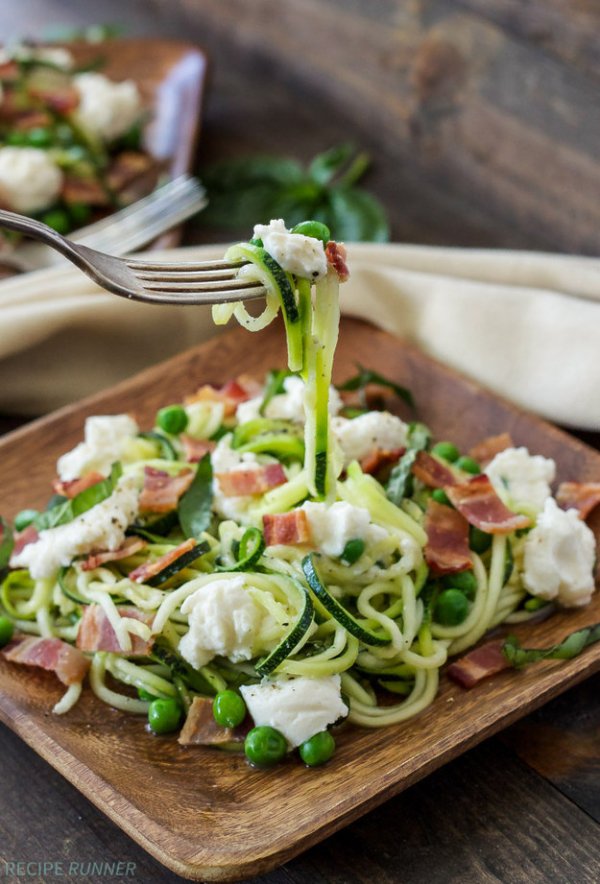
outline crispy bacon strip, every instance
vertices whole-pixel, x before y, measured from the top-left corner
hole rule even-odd
[[[244,725],[239,726],[234,729],[221,727],[215,722],[212,708],[213,702],[211,698],[203,697],[194,697],[185,722],[177,741],[182,745],[210,745],[217,746],[229,743],[243,743],[248,730]]]
[[[17,556],[24,548],[26,546],[37,541],[39,537],[39,533],[33,524],[30,524],[22,531],[15,534],[12,555]]]
[[[450,485],[456,484],[457,480],[451,470],[427,452],[423,451],[418,451],[412,467],[412,473],[429,488],[445,488]]]
[[[131,634],[132,650],[124,652],[120,645],[116,634],[101,605],[93,604],[85,607],[79,627],[76,645],[81,651],[92,652],[102,651],[117,653],[125,653],[129,656],[143,656],[148,655],[154,640],[146,641],[137,635]],[[154,614],[145,614],[134,607],[119,607],[119,615],[123,618],[131,618],[150,626],[153,620]]]
[[[224,406],[224,416],[230,416],[234,414],[239,404],[258,394],[262,388],[253,379],[246,375],[241,375],[236,379],[229,381],[220,388],[209,385],[204,385],[195,392],[185,398],[185,404],[203,401],[222,402]]]
[[[588,516],[600,503],[600,482],[590,482],[586,483],[572,482],[562,482],[559,487],[556,495],[556,499],[560,507],[564,509],[576,509],[580,518],[584,521]]]
[[[263,519],[264,536],[266,545],[270,546],[278,544],[291,545],[306,543],[310,540],[310,526],[304,510],[294,510],[289,512],[274,514],[264,514]]]
[[[226,473],[215,473],[222,494],[227,497],[255,495],[262,494],[271,489],[285,483],[288,479],[280,463],[272,463],[257,468],[237,468]]]
[[[68,685],[81,682],[86,675],[90,662],[78,649],[57,638],[24,637],[15,639],[3,649],[2,654],[9,661],[25,665],[40,667],[45,670],[54,672],[63,684]]]
[[[363,473],[367,473],[374,475],[385,468],[394,465],[405,452],[406,448],[389,449],[374,448],[370,453],[361,459],[360,463]]]
[[[469,456],[475,460],[483,467],[487,465],[498,453],[514,446],[511,435],[507,432],[485,438],[469,450]]]
[[[463,572],[472,568],[472,561],[469,547],[468,524],[465,518],[456,510],[430,499],[428,503],[425,524],[427,539],[424,551],[425,560],[434,575],[439,575]]]
[[[483,474],[474,477],[467,482],[445,487],[446,494],[458,511],[466,518],[468,522],[486,533],[497,534],[507,534],[519,529],[528,527],[532,522],[527,516],[515,514],[508,509],[501,500],[494,489],[487,475]]]
[[[92,471],[86,475],[73,480],[63,481],[58,478],[54,480],[52,487],[55,492],[71,499],[81,492],[98,483],[105,478],[102,474],[96,471]]]
[[[174,562],[183,555],[191,550],[197,545],[198,541],[193,538],[189,538],[174,549],[154,561],[145,563],[132,571],[128,575],[130,579],[136,582],[141,583],[157,575],[166,567]]]
[[[171,476],[166,472],[147,466],[144,469],[144,484],[139,500],[140,509],[147,512],[162,513],[169,512],[176,508],[180,497],[185,493],[194,479],[194,470],[185,468],[176,476]]]
[[[83,178],[67,173],[64,177],[63,185],[61,194],[63,199],[69,204],[76,203],[85,203],[91,206],[95,206],[104,207],[109,205],[110,201],[108,193],[99,181],[93,178]]]
[[[147,545],[147,541],[138,537],[128,537],[119,549],[112,551],[104,551],[92,553],[81,563],[81,569],[85,571],[92,570],[112,561],[117,561],[128,557],[141,550]]]
[[[185,458],[187,462],[199,462],[206,453],[214,450],[216,442],[209,440],[198,440],[186,434],[180,434],[180,440],[184,448]]]
[[[329,241],[325,247],[325,253],[328,263],[335,271],[339,278],[340,282],[346,282],[349,277],[349,270],[346,262],[347,254],[345,246],[334,241]]]
[[[448,676],[464,688],[470,689],[481,681],[510,667],[510,664],[502,652],[503,639],[489,642],[475,649],[451,664],[446,671]]]

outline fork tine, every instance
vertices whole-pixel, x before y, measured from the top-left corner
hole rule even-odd
[[[154,272],[170,272],[174,273],[183,272],[187,272],[226,271],[238,270],[245,264],[242,262],[233,264],[224,260],[216,260],[197,262],[188,262],[165,264],[160,264],[155,261],[147,261],[139,259],[132,259],[126,258],[124,260],[128,267],[135,272],[141,271]]]
[[[237,291],[239,298],[240,293],[251,292],[257,289],[266,290],[260,282],[250,282],[243,280],[228,279],[220,281],[194,281],[180,282],[155,280],[150,283],[140,280],[145,291],[178,293],[176,292],[201,293],[211,293],[216,296],[215,300],[220,300],[221,293],[228,291]]]

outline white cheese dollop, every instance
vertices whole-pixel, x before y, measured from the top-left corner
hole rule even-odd
[[[264,416],[270,419],[277,419],[288,420],[299,423],[305,423],[305,403],[306,389],[304,381],[299,377],[294,375],[284,379],[283,386],[285,392],[274,396],[266,407]],[[261,417],[259,410],[263,400],[262,394],[241,403],[236,409],[236,419],[238,423],[244,423]],[[329,390],[328,410],[331,415],[336,415],[342,406],[342,401],[336,389],[332,385]]]
[[[267,615],[246,589],[246,577],[242,575],[218,577],[202,586],[186,599],[181,608],[182,613],[189,615],[189,630],[179,642],[179,652],[196,670],[205,665],[217,655],[226,657],[233,662],[249,660],[262,648],[255,648],[256,638]]]
[[[254,226],[254,238],[262,240],[265,249],[285,271],[304,278],[315,280],[326,275],[327,271],[327,261],[323,243],[313,238],[292,232],[286,228],[283,219],[269,221],[268,225],[258,224]]]
[[[68,566],[74,557],[95,551],[116,550],[123,544],[125,537],[125,530],[134,520],[138,512],[138,498],[139,494],[134,477],[122,477],[111,496],[66,524],[41,531],[37,542],[26,545],[23,550],[11,559],[11,566],[29,568],[31,575],[34,579],[51,578],[61,566]]]
[[[281,732],[288,742],[289,747],[293,748],[300,745],[315,734],[325,730],[330,725],[348,714],[348,708],[341,698],[341,680],[339,674],[321,678],[300,677],[288,680],[274,680],[255,685],[242,686],[240,690],[252,718],[256,726],[270,726]]]
[[[524,560],[523,583],[531,594],[547,600],[555,599],[566,608],[586,605],[590,600],[595,588],[593,571],[595,559],[595,540],[593,532],[578,516],[576,510],[561,510],[553,498],[548,498],[535,526],[527,535],[524,546]]]
[[[37,61],[46,62],[64,70],[70,70],[73,66],[74,61],[73,56],[67,49],[60,47],[42,47],[30,46],[23,44],[17,44],[10,47],[6,50],[0,50],[0,63],[13,59],[20,61]]]
[[[335,557],[342,554],[348,541],[352,539],[361,539],[371,543],[386,537],[388,533],[381,527],[371,524],[369,511],[365,508],[355,506],[344,501],[337,501],[330,506],[320,502],[306,502],[300,507],[306,514],[310,529],[311,539],[317,549],[327,555]]]
[[[108,476],[113,462],[120,460],[127,442],[137,435],[139,431],[136,421],[127,414],[115,415],[91,416],[86,419],[84,434],[84,441],[60,457],[57,463],[57,471],[61,480],[68,481],[78,478],[87,472],[96,471]]]
[[[111,141],[126,133],[139,119],[141,111],[141,102],[138,89],[134,81],[128,80],[119,83],[112,81],[102,74],[93,72],[79,74],[74,77],[74,85],[79,94],[80,101],[76,114],[81,125],[92,134],[106,141]]]
[[[213,510],[222,518],[243,521],[249,505],[252,501],[252,497],[244,496],[227,496],[222,493],[216,474],[229,472],[239,468],[250,469],[261,469],[256,454],[251,452],[241,453],[231,447],[232,436],[228,434],[220,439],[211,455],[211,460],[213,472]]]
[[[554,480],[556,473],[555,461],[539,455],[531,455],[526,447],[509,448],[497,454],[484,470],[499,496],[511,509],[537,513],[543,509],[546,501],[551,495],[550,483]]]
[[[391,450],[406,447],[408,427],[400,418],[388,412],[371,411],[350,420],[342,417],[335,417],[332,421],[332,429],[334,436],[344,455],[345,466],[355,460],[360,460],[370,454],[374,449]]]
[[[30,147],[7,147],[0,148],[0,202],[18,212],[27,214],[37,212],[47,208],[55,202],[62,188],[63,175],[60,169],[54,162],[47,151]]]

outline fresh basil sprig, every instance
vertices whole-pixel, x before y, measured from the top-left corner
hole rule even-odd
[[[427,449],[431,440],[431,434],[428,428],[422,423],[416,422],[409,425],[407,444],[407,450],[397,463],[390,475],[386,488],[386,492],[388,499],[398,506],[406,496],[410,493],[412,477],[411,470],[418,452]]]
[[[246,230],[258,222],[267,224],[271,218],[283,218],[289,228],[308,218],[323,222],[328,226],[334,239],[346,241],[388,241],[389,228],[384,208],[377,199],[356,185],[368,168],[370,161],[366,153],[359,151],[351,144],[343,144],[317,155],[306,168],[294,159],[276,156],[252,156],[220,162],[205,169],[200,175],[208,192],[209,205],[198,218],[200,224],[217,228]]]
[[[508,636],[502,647],[502,651],[507,660],[513,667],[518,668],[546,659],[554,659],[569,660],[579,655],[585,648],[594,643],[600,641],[600,623],[570,633],[562,642],[549,647],[536,649],[523,648],[515,635]]]

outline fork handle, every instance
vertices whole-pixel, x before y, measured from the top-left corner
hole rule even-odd
[[[0,226],[23,234],[33,239],[44,243],[63,254],[72,260],[74,256],[72,245],[69,240],[64,237],[51,227],[39,221],[20,214],[5,210],[0,210]]]

